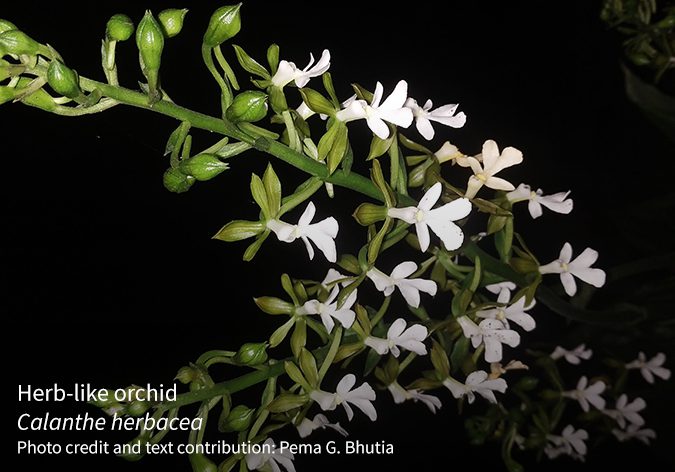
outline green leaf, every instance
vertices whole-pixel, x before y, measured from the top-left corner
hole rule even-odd
[[[250,73],[258,76],[264,79],[268,80],[272,79],[270,73],[260,64],[248,55],[239,45],[233,44],[233,48],[234,48],[237,59],[244,70]]]
[[[269,201],[265,187],[261,179],[256,174],[252,174],[251,179],[250,187],[251,193],[254,199],[260,208],[264,216],[267,220],[274,218],[275,214],[272,214],[269,204]]]
[[[269,47],[267,51],[267,60],[271,70],[272,75],[276,74],[279,62],[279,46],[273,43]]]
[[[305,104],[313,111],[320,114],[331,116],[335,114],[336,110],[335,106],[328,100],[318,92],[308,87],[300,88],[299,91]]]
[[[263,182],[266,193],[270,211],[272,215],[276,215],[280,208],[281,202],[281,183],[271,164],[268,164],[263,176]]]

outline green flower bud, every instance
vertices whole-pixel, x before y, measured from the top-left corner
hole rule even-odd
[[[275,297],[262,296],[254,299],[257,306],[263,311],[268,314],[276,315],[279,314],[285,314],[290,315],[295,307],[290,303]]]
[[[161,64],[161,58],[164,45],[164,34],[161,27],[152,14],[150,10],[147,10],[136,31],[136,42],[139,50],[141,66],[144,74],[148,81],[149,91],[152,100],[157,101],[160,97],[158,89],[159,79],[159,71]]]
[[[21,31],[14,29],[0,33],[0,53],[4,54],[27,55],[37,55],[41,48],[40,44]]]
[[[189,190],[195,181],[195,178],[180,171],[179,169],[170,168],[163,174],[163,183],[166,189],[174,193],[183,193]]]
[[[189,9],[167,9],[159,13],[158,18],[163,28],[163,30],[167,38],[171,38],[179,34],[183,27],[184,19]]]
[[[212,238],[229,242],[238,241],[256,236],[265,230],[265,223],[260,221],[235,220],[235,221],[230,222],[221,228]]]
[[[109,40],[118,41],[125,41],[130,38],[134,31],[134,25],[131,19],[127,15],[121,14],[114,14],[108,21],[106,27],[106,35]]]
[[[191,158],[181,161],[179,168],[182,172],[192,176],[200,181],[205,181],[210,180],[229,168],[228,164],[220,160],[217,155],[211,154],[200,154]]]
[[[177,380],[184,384],[187,384],[195,380],[199,377],[199,372],[195,367],[191,366],[185,366],[180,368],[175,378]]]
[[[203,40],[203,45],[210,48],[217,46],[235,36],[240,30],[241,25],[240,16],[240,8],[242,4],[240,3],[236,5],[224,6],[216,10],[211,17],[205,34]]]
[[[218,466],[208,458],[202,454],[189,454],[189,460],[191,464],[193,472],[218,472]]]
[[[258,122],[266,116],[268,108],[267,99],[267,95],[260,91],[245,91],[235,97],[232,103],[226,110],[226,118],[232,122]]]
[[[387,208],[383,206],[377,205],[370,203],[364,203],[359,205],[353,214],[354,217],[361,226],[368,226],[377,222],[385,219],[387,215]]]
[[[11,30],[16,30],[17,28],[14,24],[6,20],[0,18],[0,33]]]
[[[250,427],[255,410],[243,405],[238,405],[232,409],[219,429],[224,432],[242,432]]]
[[[265,341],[264,343],[247,343],[241,346],[235,356],[235,361],[241,364],[251,366],[258,365],[264,363],[268,358],[266,350],[268,345]]]
[[[79,85],[79,79],[77,73],[58,60],[52,60],[49,66],[47,75],[49,84],[54,91],[59,94],[72,99],[78,97],[81,93]]]
[[[136,417],[141,416],[147,412],[150,407],[149,402],[136,400],[131,402],[127,406],[126,412],[130,415]]]

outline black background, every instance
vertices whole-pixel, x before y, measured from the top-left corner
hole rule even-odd
[[[17,344],[4,359],[11,368],[11,385],[86,382],[104,386],[168,382],[179,367],[209,348],[232,349],[244,341],[264,339],[278,321],[258,312],[251,297],[264,294],[281,295],[277,277],[285,270],[298,277],[320,277],[328,269],[324,261],[306,265],[303,245],[282,245],[270,238],[253,263],[240,262],[244,244],[227,245],[209,238],[223,223],[235,218],[253,218],[258,213],[247,189],[250,172],[262,173],[268,159],[253,152],[233,159],[231,171],[180,196],[164,191],[160,178],[168,162],[162,155],[165,140],[175,125],[170,119],[123,106],[86,118],[62,118],[20,105],[5,104],[0,109],[7,242],[4,252],[6,341]],[[515,182],[525,181],[551,192],[572,189],[576,207],[568,218],[549,214],[523,231],[543,262],[555,258],[564,240],[580,251],[588,245],[600,250],[599,266],[605,267],[667,248],[672,235],[671,214],[664,213],[662,223],[625,222],[620,216],[634,201],[667,196],[672,179],[674,147],[625,98],[616,38],[598,20],[599,2],[568,2],[542,8],[542,2],[473,2],[436,9],[435,2],[409,2],[400,7],[359,2],[307,3],[245,1],[242,32],[235,41],[261,60],[270,41],[281,45],[281,56],[304,67],[309,52],[332,51],[332,73],[341,97],[348,97],[350,81],[372,88],[379,79],[389,91],[399,79],[409,80],[411,97],[432,98],[437,105],[458,101],[469,118],[463,130],[437,129],[436,149],[446,136],[468,153],[477,152],[488,137],[523,150],[525,163],[505,173]],[[137,21],[145,8],[190,7],[184,32],[166,43],[163,65],[163,86],[178,104],[218,115],[217,88],[201,63],[198,44],[213,7],[152,2],[117,2],[76,7],[60,1],[44,6],[15,2],[0,9],[0,14],[40,41],[51,43],[80,74],[100,80],[99,47],[106,19],[114,13],[125,12]],[[353,439],[393,441],[397,454],[379,457],[299,457],[295,463],[301,471],[328,463],[338,468],[376,466],[401,471],[410,465],[455,468],[463,461],[501,468],[497,445],[471,449],[447,392],[438,392],[446,405],[434,418],[419,404],[392,408],[386,391],[379,394],[380,419],[372,425],[360,415],[349,426]],[[155,457],[128,465],[113,457],[20,457],[24,470],[37,470],[45,465],[82,470],[110,468],[116,470],[186,470],[187,460]],[[663,438],[652,449],[610,442],[592,449],[583,471],[610,464],[672,466]],[[355,204],[348,192],[338,189],[336,203],[320,197],[319,209],[342,221],[339,251],[354,250],[361,242],[344,236],[354,229],[348,217]],[[131,88],[140,77],[133,43],[118,45],[120,81]],[[665,402],[650,405],[646,416],[664,438],[672,434],[673,407]],[[563,322],[548,313],[539,335],[556,344]],[[87,407],[69,404],[17,406],[17,411],[76,412]],[[287,190],[301,179],[296,172],[274,163]],[[567,460],[537,465],[532,458],[519,458],[533,470],[569,467]],[[640,244],[634,244],[623,235],[624,225],[642,225]],[[196,132],[194,149],[208,146],[215,137]],[[18,433],[19,439],[54,440],[56,435]],[[658,347],[641,344],[627,351],[634,355],[640,348],[654,354]],[[93,434],[73,433],[72,438],[82,442],[95,439]],[[335,438],[326,433],[316,437],[321,441]],[[529,219],[523,207],[519,217]]]

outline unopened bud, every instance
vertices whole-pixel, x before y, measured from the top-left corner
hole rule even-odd
[[[141,416],[147,412],[151,405],[145,401],[136,400],[127,404],[126,411],[130,416],[136,417]]]
[[[52,60],[49,66],[47,75],[49,84],[54,91],[59,94],[72,99],[78,97],[81,93],[77,73],[58,60]]]
[[[158,13],[158,18],[163,28],[165,34],[167,38],[171,38],[179,34],[182,30],[185,16],[189,9],[168,9]]]
[[[180,368],[175,377],[175,379],[179,381],[184,384],[187,384],[199,378],[199,371],[195,367],[191,366],[185,366]]]
[[[183,193],[189,190],[195,181],[195,178],[182,172],[178,169],[170,168],[163,174],[163,183],[166,189],[174,193]]]
[[[239,32],[241,27],[240,14],[241,3],[236,5],[224,6],[216,10],[211,17],[203,41],[204,46],[211,48],[215,47],[233,37]]]
[[[0,33],[0,54],[4,54],[27,55],[32,56],[37,55],[41,48],[40,44],[21,31],[16,29],[12,29]]]
[[[266,343],[246,343],[239,349],[235,356],[235,361],[241,364],[252,366],[264,363],[269,358],[266,351],[268,344]]]
[[[281,299],[274,297],[263,296],[254,299],[257,306],[263,311],[268,314],[276,315],[279,314],[285,314],[290,315],[295,307],[292,304]]]
[[[159,71],[161,64],[161,58],[164,45],[164,34],[161,27],[152,14],[150,10],[147,10],[136,31],[136,41],[140,56],[141,66],[144,74],[148,81],[150,96],[153,101],[160,98],[158,89],[159,77]]]
[[[385,219],[387,215],[387,209],[386,207],[369,203],[363,203],[357,207],[353,215],[357,222],[363,226],[368,226],[377,222]]]
[[[235,97],[232,103],[226,110],[226,118],[232,122],[255,122],[259,121],[265,117],[268,109],[267,100],[267,95],[259,91],[245,91]]]
[[[255,410],[243,405],[238,405],[232,409],[221,425],[219,425],[219,429],[224,432],[240,432],[248,429],[251,424]]]
[[[6,20],[0,18],[0,33],[11,30],[17,30],[16,26],[12,23]]]
[[[238,241],[250,238],[256,236],[265,230],[265,223],[260,221],[254,221],[236,220],[227,224],[219,230],[212,238],[228,242]]]
[[[121,14],[114,14],[108,21],[106,27],[106,34],[108,39],[115,41],[125,41],[130,38],[134,31],[134,25],[131,19],[127,15]]]
[[[229,168],[228,164],[220,160],[217,155],[211,154],[200,154],[191,158],[181,161],[179,168],[183,173],[193,176],[196,179],[200,181],[205,181],[210,180]]]

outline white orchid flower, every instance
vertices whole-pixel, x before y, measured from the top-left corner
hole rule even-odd
[[[353,325],[356,316],[355,312],[351,309],[357,298],[357,290],[355,290],[349,295],[340,309],[338,309],[336,300],[340,290],[336,285],[325,302],[313,299],[306,302],[296,310],[296,315],[302,316],[305,315],[313,315],[318,314],[327,331],[331,333],[334,326],[334,319],[338,320],[343,327],[347,329]]]
[[[395,288],[398,288],[408,305],[418,308],[420,303],[420,291],[433,296],[437,293],[437,284],[431,280],[418,278],[414,279],[406,279],[417,270],[417,263],[410,261],[399,263],[388,276],[374,267],[369,270],[366,275],[372,280],[378,290],[384,293],[385,296],[390,296],[393,292]]]
[[[479,318],[490,319],[495,319],[503,322],[506,328],[509,328],[508,320],[520,325],[526,331],[531,331],[536,327],[536,323],[533,317],[525,312],[535,306],[534,299],[526,308],[525,303],[525,297],[523,296],[514,303],[507,306],[492,308],[484,310],[480,310],[476,313]],[[506,305],[510,302],[510,293],[507,291],[500,291],[497,302]]]
[[[616,421],[620,428],[625,429],[626,427],[626,421],[637,426],[642,426],[646,423],[639,412],[646,408],[646,402],[640,397],[635,398],[632,402],[628,403],[628,398],[626,394],[622,394],[617,400],[614,409],[604,411],[603,413],[612,418]]]
[[[557,360],[564,357],[567,362],[574,365],[578,365],[582,359],[585,360],[589,360],[592,356],[593,351],[590,349],[586,349],[585,344],[582,344],[570,351],[560,346],[556,346],[554,350],[550,356],[553,360]]]
[[[277,71],[271,80],[272,84],[280,88],[293,81],[298,88],[302,88],[309,82],[310,78],[317,77],[325,73],[330,68],[330,53],[326,48],[322,53],[321,57],[318,62],[314,64],[315,60],[313,55],[310,52],[310,62],[304,69],[300,70],[293,62],[289,62],[285,60],[280,61]]]
[[[511,291],[515,290],[517,288],[514,282],[507,281],[486,285],[485,288],[490,292],[494,294],[501,295],[502,292],[506,292],[510,296]]]
[[[563,397],[573,399],[578,401],[583,411],[587,413],[590,409],[589,404],[601,411],[605,409],[606,401],[600,396],[606,388],[605,382],[600,381],[595,381],[592,385],[588,386],[588,380],[586,376],[582,376],[579,380],[575,390],[567,391],[562,393]]]
[[[293,462],[294,454],[287,450],[282,451],[276,447],[275,443],[270,437],[262,444],[269,447],[261,449],[264,451],[268,449],[272,452],[249,453],[245,455],[245,461],[249,470],[268,470],[272,472],[280,472],[280,465],[288,472],[295,472],[295,468]]]
[[[266,225],[268,229],[274,232],[279,240],[285,242],[290,243],[299,238],[304,242],[311,261],[314,256],[314,250],[310,241],[314,243],[317,247],[324,255],[328,261],[333,262],[337,261],[337,253],[335,243],[335,239],[339,230],[338,222],[332,217],[326,218],[317,223],[310,224],[315,214],[316,209],[314,203],[310,201],[296,225],[289,224],[280,220],[268,220]]]
[[[459,149],[448,141],[446,141],[439,150],[434,153],[434,155],[440,164],[450,161],[459,165],[462,167],[469,167],[470,165],[467,156],[460,152]]]
[[[524,201],[528,201],[528,209],[530,214],[533,219],[540,217],[543,213],[542,206],[547,208],[557,213],[564,214],[569,214],[573,208],[573,200],[568,198],[570,191],[557,193],[550,195],[543,195],[543,191],[540,189],[533,191],[529,185],[521,183],[517,188],[506,195],[508,200],[512,203]]]
[[[401,386],[398,382],[394,381],[386,387],[391,393],[395,403],[399,404],[409,400],[416,402],[420,402],[426,405],[432,413],[435,413],[437,409],[440,409],[442,405],[441,400],[432,395],[422,393],[417,389],[408,390]]]
[[[327,273],[323,280],[320,284],[324,289],[329,290],[335,285],[334,283],[336,282],[343,287],[347,285],[351,282],[352,277],[345,275],[334,269],[330,268]]]
[[[442,191],[442,184],[438,182],[429,188],[416,207],[388,208],[388,216],[394,218],[402,220],[409,224],[415,224],[418,240],[422,251],[426,251],[430,243],[429,228],[442,240],[446,250],[455,250],[460,247],[464,239],[463,231],[453,222],[468,216],[471,210],[471,204],[467,198],[460,198],[432,210],[432,208],[440,198]]]
[[[568,455],[579,460],[583,460],[587,452],[587,447],[585,442],[589,437],[588,433],[583,429],[575,430],[572,425],[568,425],[563,430],[560,436],[556,435],[547,435],[547,439],[550,443],[545,447],[544,451],[549,459],[553,459],[563,454]]]
[[[464,384],[451,377],[446,378],[443,382],[444,386],[449,389],[454,398],[458,399],[465,396],[470,404],[475,400],[475,394],[478,394],[492,403],[497,403],[494,391],[504,393],[507,388],[507,384],[505,380],[501,378],[495,379],[489,379],[487,372],[480,370],[468,375]]]
[[[339,405],[343,406],[350,421],[353,417],[353,411],[350,404],[352,404],[358,408],[374,422],[377,418],[377,413],[372,403],[376,397],[375,390],[366,382],[357,388],[352,390],[356,382],[356,377],[352,374],[346,374],[338,384],[335,393],[330,393],[320,390],[315,390],[310,393],[310,398],[319,404],[323,411],[332,411]]]
[[[483,145],[481,154],[482,158],[482,163],[475,157],[468,157],[467,159],[470,166],[475,174],[469,178],[467,186],[466,198],[473,198],[481,187],[485,186],[497,190],[504,190],[509,191],[515,188],[511,183],[501,178],[495,177],[495,174],[508,167],[521,163],[523,159],[522,152],[515,148],[511,147],[507,147],[500,153],[499,149],[495,141],[491,140],[486,140]]]
[[[372,101],[369,105],[365,100],[355,99],[349,102],[345,108],[336,113],[336,119],[343,122],[348,122],[361,119],[366,119],[368,125],[372,132],[381,139],[388,139],[390,132],[389,128],[385,122],[406,128],[410,126],[413,120],[413,114],[411,110],[404,106],[407,96],[408,83],[402,79],[396,86],[393,92],[381,103],[383,95],[383,87],[381,83],[377,82]]]
[[[626,364],[626,369],[640,369],[641,374],[647,382],[651,384],[654,383],[654,376],[658,377],[664,380],[668,380],[671,375],[671,371],[663,366],[666,360],[666,357],[664,353],[658,353],[651,359],[648,362],[644,353],[640,352],[638,355],[638,359]]]
[[[606,275],[603,270],[591,267],[596,261],[598,257],[598,252],[590,248],[586,248],[578,257],[572,260],[572,246],[566,241],[561,251],[558,259],[554,261],[539,267],[540,274],[560,274],[561,282],[568,296],[574,296],[578,288],[574,276],[597,288],[602,287],[605,283],[606,279]]]
[[[650,443],[650,439],[655,439],[657,436],[655,431],[649,428],[641,429],[639,425],[635,424],[630,424],[625,430],[613,429],[612,432],[619,442],[623,442],[627,441],[631,439],[636,439],[642,442],[647,445],[651,444]]]
[[[419,355],[427,355],[426,347],[423,343],[429,333],[426,327],[418,324],[412,325],[406,329],[406,322],[403,318],[399,318],[393,322],[388,331],[386,339],[369,336],[364,340],[364,344],[374,349],[378,354],[383,355],[389,352],[395,357],[400,356],[400,351],[399,347],[415,353]]]
[[[502,361],[502,344],[506,344],[511,347],[515,347],[519,345],[520,341],[520,335],[515,331],[506,328],[503,322],[493,319],[486,319],[482,321],[477,326],[468,316],[462,316],[456,320],[462,328],[465,337],[470,338],[473,347],[477,348],[480,344],[484,344],[485,348],[485,361],[490,363]]]
[[[463,127],[466,121],[466,115],[462,112],[455,114],[459,104],[447,104],[432,110],[433,104],[431,100],[427,100],[422,108],[419,106],[416,100],[412,98],[408,98],[404,105],[411,110],[416,121],[416,127],[419,133],[427,140],[432,140],[435,134],[431,121],[455,128],[459,128]]]
[[[340,426],[339,422],[334,424],[330,423],[326,416],[320,413],[315,415],[311,421],[309,418],[305,417],[297,427],[299,435],[302,438],[308,437],[314,430],[329,428],[334,430],[343,436],[348,436],[348,432]]]

